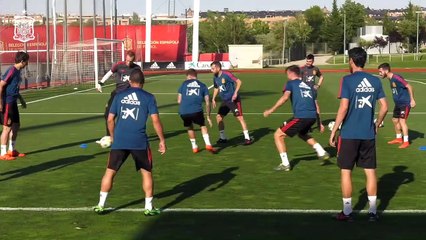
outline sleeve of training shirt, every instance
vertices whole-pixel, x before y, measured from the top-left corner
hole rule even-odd
[[[322,75],[322,73],[318,67],[316,67],[315,71],[316,69],[316,75],[317,77],[321,77]]]
[[[209,91],[206,85],[204,83],[202,86],[202,96],[204,97],[209,95]]]
[[[148,111],[149,115],[157,114],[159,113],[155,97],[153,96],[152,96],[149,103],[148,104]]]
[[[216,78],[213,78],[213,82],[214,88],[216,88],[217,90],[218,86],[216,82]]]
[[[385,98],[385,95],[382,84],[380,83],[382,82],[380,82],[377,93],[377,99],[380,99]]]
[[[290,81],[288,81],[284,87],[283,92],[284,93],[287,91],[292,92],[292,85]]]

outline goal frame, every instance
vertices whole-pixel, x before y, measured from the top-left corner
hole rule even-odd
[[[94,52],[95,80],[95,88],[98,88],[99,86],[99,70],[98,51],[98,43],[99,41],[103,42],[107,42],[111,43],[111,61],[113,65],[114,63],[114,53],[113,44],[116,43],[121,44],[121,61],[124,61],[125,57],[125,42],[124,40],[112,39],[99,38],[95,38],[93,39],[94,43]]]

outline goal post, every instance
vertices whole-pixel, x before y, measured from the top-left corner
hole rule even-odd
[[[124,61],[125,55],[125,49],[124,40],[105,39],[101,38],[94,38],[94,62],[95,70],[94,68],[95,74],[95,87],[99,87],[99,81],[103,76],[104,75],[100,76],[100,63],[99,58],[106,58],[110,57],[110,61],[111,65],[110,64],[109,69],[113,67],[111,66],[117,61]],[[111,47],[110,56],[105,56],[105,52],[100,52],[100,50],[99,46],[101,46],[105,44],[106,43],[110,43]],[[117,54],[113,54],[117,51],[121,53],[117,57]],[[106,73],[108,69],[104,68],[102,72]],[[114,51],[114,50],[117,46],[116,51]],[[119,59],[120,57],[121,55],[121,59]]]
[[[51,83],[50,85],[54,87],[59,86],[78,85],[78,88],[82,88],[85,89],[97,87],[99,81],[112,67],[115,62],[124,61],[125,55],[125,47],[124,40],[105,39],[95,38],[96,39],[79,42],[71,42],[66,45],[57,45],[57,61],[52,63]]]

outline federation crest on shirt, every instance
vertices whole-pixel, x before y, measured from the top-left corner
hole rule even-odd
[[[34,32],[34,18],[33,18],[26,16],[15,16],[13,22],[14,20],[14,34],[13,39],[24,43],[35,39]]]

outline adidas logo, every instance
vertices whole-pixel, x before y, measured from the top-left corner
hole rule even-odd
[[[301,82],[299,85],[300,88],[308,89],[311,90],[311,86],[310,88],[305,82]]]
[[[195,81],[192,82],[187,85],[188,88],[200,88],[200,85]]]
[[[360,83],[356,89],[357,94],[358,93],[363,92],[372,93],[370,92],[375,92],[375,90],[373,86],[371,84],[367,79],[368,78],[364,78],[361,83]]]
[[[170,62],[166,67],[166,69],[176,69],[176,66],[172,63],[174,62]]]
[[[159,64],[158,66],[157,62],[154,62],[150,67],[150,69],[160,69]]]
[[[137,96],[136,93],[131,93],[133,94],[130,94],[122,99],[121,102],[122,104],[137,105],[139,106],[140,105],[140,101],[139,101]]]

